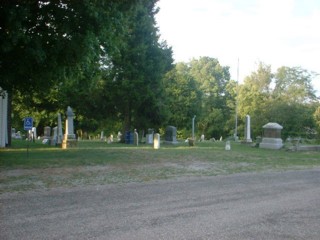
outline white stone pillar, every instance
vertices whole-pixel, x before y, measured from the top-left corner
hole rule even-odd
[[[66,114],[67,114],[66,124],[66,128],[65,137],[67,139],[75,139],[74,128],[73,122],[74,114],[70,106],[68,106]]]
[[[160,147],[160,135],[161,134],[158,133],[154,134],[154,141],[153,139],[154,145],[154,149],[159,149]]]
[[[244,141],[249,143],[252,142],[251,135],[251,129],[250,116],[248,115],[246,115],[245,124],[245,137]]]
[[[67,116],[66,123],[65,134],[64,138],[62,142],[62,148],[65,149],[69,147],[75,147],[77,146],[77,142],[76,137],[74,133],[74,127],[73,122],[74,114],[70,106],[68,106],[66,114]]]

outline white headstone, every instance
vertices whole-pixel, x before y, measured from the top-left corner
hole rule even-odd
[[[230,141],[226,141],[225,150],[231,150],[231,148]]]
[[[160,135],[161,134],[158,133],[154,134],[154,141],[153,139],[154,145],[154,149],[159,149],[160,147]]]
[[[66,149],[70,147],[76,147],[77,145],[77,141],[76,136],[74,132],[74,127],[73,122],[74,114],[70,106],[68,106],[66,113],[67,116],[66,123],[65,135],[63,140],[62,143],[62,149]]]
[[[139,142],[139,138],[137,130],[135,128],[134,133],[134,145],[138,146]]]
[[[75,139],[74,128],[73,122],[74,114],[70,106],[68,106],[66,114],[67,115],[66,124],[65,135],[65,139]]]
[[[101,141],[105,140],[104,135],[104,131],[101,131],[100,138]]]
[[[205,139],[205,137],[203,133],[200,138],[200,140],[202,143]]]
[[[36,127],[32,127],[32,135],[33,139],[37,139],[37,134]]]
[[[252,142],[251,135],[251,129],[250,116],[248,115],[246,115],[245,122],[245,132],[244,137],[245,135],[244,142],[252,143],[250,142]]]

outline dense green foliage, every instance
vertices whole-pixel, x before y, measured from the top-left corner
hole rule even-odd
[[[63,112],[69,104],[77,113],[76,126],[90,132],[100,128],[105,127],[107,121],[111,127],[120,122],[125,130],[129,130],[133,127],[141,127],[146,124],[158,125],[163,121],[164,103],[160,102],[162,90],[161,79],[165,72],[169,70],[173,61],[171,49],[164,43],[159,42],[154,16],[157,12],[156,4],[157,0],[118,1],[74,1],[64,0],[60,1],[21,1],[16,4],[2,1],[0,5],[1,25],[1,42],[0,47],[1,61],[0,70],[1,86],[13,93],[14,125],[20,125],[20,120],[27,116],[34,116],[36,125],[42,129],[46,125],[56,125],[56,112]]]
[[[298,136],[316,138],[316,129],[320,127],[316,122],[313,116],[319,103],[312,86],[311,81],[315,75],[299,67],[280,67],[275,74],[271,72],[271,66],[266,65],[261,63],[256,71],[246,78],[243,84],[239,86],[239,93],[238,97],[239,107],[239,115],[242,120],[248,113],[251,117],[251,122],[253,130],[253,135],[257,136],[261,135],[263,124],[270,122],[276,122],[284,127],[282,133],[284,138],[291,136]]]
[[[1,87],[9,92],[12,97],[13,112],[9,109],[9,118],[13,117],[13,127],[22,128],[22,119],[27,116],[32,116],[40,135],[45,125],[54,127],[57,123],[57,112],[64,113],[67,106],[71,106],[76,114],[75,129],[90,133],[96,133],[104,130],[107,134],[136,129],[140,131],[150,128],[159,129],[171,125],[177,126],[181,137],[191,137],[192,118],[196,115],[196,133],[198,138],[203,133],[207,139],[233,136],[235,132],[236,105],[238,120],[238,135],[243,138],[244,120],[247,114],[251,116],[252,138],[261,135],[262,126],[269,122],[277,122],[284,126],[283,137],[292,136],[316,137],[316,132],[320,127],[319,101],[316,97],[311,82],[315,75],[299,67],[281,67],[274,74],[269,66],[261,63],[258,68],[240,84],[230,79],[229,66],[222,66],[217,59],[208,57],[194,59],[187,63],[177,63],[173,66],[172,51],[165,43],[160,41],[155,19],[158,10],[156,6],[157,0],[120,0],[98,1],[81,0],[77,1],[63,0],[50,0],[46,1],[0,1],[0,71]]]

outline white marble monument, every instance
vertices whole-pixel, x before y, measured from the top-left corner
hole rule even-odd
[[[251,134],[251,123],[250,116],[248,115],[246,115],[245,122],[245,126],[244,141],[246,143],[252,143]]]
[[[154,145],[154,149],[159,149],[160,147],[160,135],[161,134],[158,133],[154,134],[154,138],[153,141]]]
[[[77,141],[76,136],[74,133],[74,129],[73,120],[75,115],[74,114],[71,107],[69,105],[66,112],[67,119],[66,120],[65,134],[64,137],[62,144],[62,148],[65,149],[69,147],[74,147],[77,145]]]

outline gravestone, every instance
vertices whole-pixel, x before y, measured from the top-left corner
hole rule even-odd
[[[32,131],[31,129],[32,133],[32,138],[33,140],[37,139],[37,134],[36,127],[32,127]]]
[[[44,128],[44,134],[42,142],[44,144],[50,144],[51,136],[51,127],[47,126],[45,127]]]
[[[74,114],[71,107],[69,105],[66,112],[67,119],[66,120],[65,134],[62,143],[62,148],[65,149],[69,147],[76,147],[77,145],[77,141],[76,136],[74,132],[74,128],[73,121],[75,115]]]
[[[12,138],[16,138],[16,130],[17,129],[13,128],[11,130],[11,136]]]
[[[158,133],[154,134],[154,138],[153,141],[154,145],[154,149],[159,149],[160,147],[160,135],[161,134]]]
[[[134,145],[138,146],[139,142],[139,137],[138,133],[136,129],[134,129]]]
[[[52,146],[56,146],[58,138],[58,127],[57,126],[53,128],[53,135],[51,139],[51,144]]]
[[[200,138],[201,143],[202,142],[205,141],[205,137],[203,133]]]
[[[101,141],[105,141],[104,132],[105,131],[101,131],[100,138]]]
[[[63,133],[62,126],[61,115],[62,114],[58,113],[58,132],[57,141],[57,145],[58,145],[62,144],[63,138]]]
[[[146,144],[153,144],[154,134],[154,130],[152,129],[148,129],[148,133],[146,135]]]
[[[47,126],[45,127],[44,128],[44,138],[46,138],[50,139],[51,137],[51,127]]]
[[[128,144],[133,144],[134,142],[134,134],[130,131],[126,131],[125,138],[125,143]]]
[[[252,143],[251,134],[251,129],[250,116],[248,115],[246,115],[245,122],[245,126],[244,141],[246,143]]]
[[[263,126],[263,135],[261,143],[259,145],[260,148],[271,149],[279,149],[283,147],[283,142],[281,138],[281,131],[283,128],[282,126],[277,123],[271,122]]]
[[[226,141],[225,148],[225,150],[231,150],[231,146],[230,141]]]
[[[117,136],[117,141],[120,142],[121,140],[122,134],[119,130]]]
[[[173,144],[177,144],[178,143],[176,139],[177,134],[177,130],[176,127],[172,126],[168,126],[165,131],[165,143]]]

